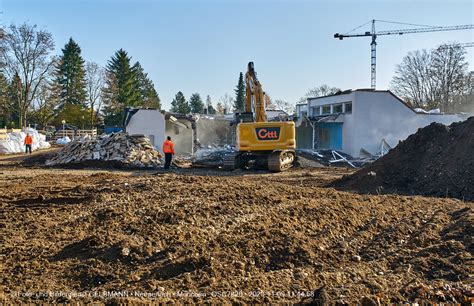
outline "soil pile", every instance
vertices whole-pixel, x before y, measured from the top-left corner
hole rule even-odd
[[[410,136],[387,154],[372,164],[347,177],[342,179],[333,185],[337,188],[348,190],[353,190],[364,193],[389,193],[416,194],[447,197],[453,197],[468,200],[474,200],[474,117],[470,117],[465,121],[447,126],[437,123],[433,123]]]
[[[75,165],[102,165],[108,162],[118,166],[129,168],[155,168],[162,165],[161,154],[155,150],[148,138],[142,135],[129,135],[126,133],[116,133],[114,134],[106,134],[93,138],[85,137],[69,143],[51,159],[46,162],[46,165],[50,166],[74,164]]]
[[[5,168],[0,178],[2,257],[2,290],[0,300],[6,304],[35,303],[149,303],[191,304],[274,303],[377,304],[427,302],[465,303],[472,293],[473,257],[472,231],[473,219],[472,204],[455,199],[442,199],[393,195],[359,195],[321,187],[322,183],[341,175],[343,168],[329,168],[294,170],[276,174],[222,176],[212,175],[179,175],[171,173],[139,176],[115,173],[41,169],[10,170]]]

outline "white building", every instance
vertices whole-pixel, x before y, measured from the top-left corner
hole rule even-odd
[[[300,118],[297,123],[297,141],[298,147],[305,148],[340,150],[355,157],[359,156],[362,148],[372,154],[377,154],[380,150],[380,145],[383,139],[392,148],[396,146],[398,142],[405,139],[419,129],[433,122],[438,122],[448,125],[454,122],[464,120],[468,117],[457,114],[436,114],[418,113],[402,100],[389,91],[367,90],[361,90],[347,91],[333,95],[315,98],[309,98],[306,105],[297,105],[297,116]]]
[[[165,121],[165,117],[160,110],[152,109],[130,109],[125,112],[125,120],[124,124],[125,130],[128,134],[133,135],[145,135],[150,139],[153,146],[160,151],[162,151],[161,146],[165,139],[165,129],[166,125]]]

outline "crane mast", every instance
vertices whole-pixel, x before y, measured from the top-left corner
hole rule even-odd
[[[376,19],[371,21],[372,25],[371,30],[363,33],[355,34],[342,34],[338,33],[334,34],[334,38],[338,38],[339,40],[343,40],[344,38],[361,37],[372,37],[371,46],[371,88],[376,90],[376,51],[377,41],[376,43],[377,36],[384,35],[398,35],[418,33],[433,32],[448,31],[465,30],[469,30],[474,28],[472,24],[468,25],[448,26],[442,27],[424,26],[420,28],[393,30],[376,31],[375,26]]]

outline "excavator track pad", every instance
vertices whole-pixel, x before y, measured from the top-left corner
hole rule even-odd
[[[294,165],[295,159],[295,152],[293,151],[286,150],[284,151],[275,151],[268,155],[268,170],[272,172],[280,172],[286,170],[290,168]]]

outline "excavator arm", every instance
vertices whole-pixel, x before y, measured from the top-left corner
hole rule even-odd
[[[265,94],[255,72],[253,62],[248,62],[248,70],[246,74],[246,91],[245,112],[249,113],[254,112],[255,114],[255,122],[266,122],[267,120],[265,109]]]

